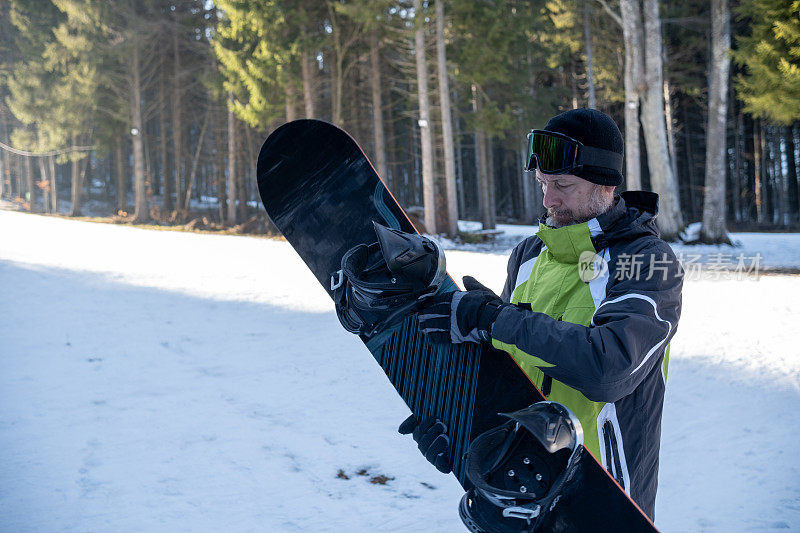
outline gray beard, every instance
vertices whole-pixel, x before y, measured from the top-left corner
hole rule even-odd
[[[587,212],[581,216],[572,216],[567,222],[558,222],[554,220],[552,216],[547,215],[545,222],[549,227],[557,228],[586,222],[608,211],[613,205],[614,201],[613,196],[609,197],[602,195],[600,186],[596,186],[593,190],[587,206]]]

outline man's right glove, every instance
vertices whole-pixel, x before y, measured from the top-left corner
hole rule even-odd
[[[478,343],[490,340],[491,327],[503,307],[509,305],[503,302],[499,296],[470,276],[465,276],[463,280],[466,291],[458,291],[434,296],[424,302],[419,312],[419,323],[421,332],[435,342],[447,342],[456,343],[471,342]]]
[[[412,433],[414,441],[418,443],[418,447],[427,460],[443,473],[449,473],[452,467],[450,460],[450,440],[447,434],[447,427],[440,419],[433,417],[428,417],[419,422],[413,413],[398,427],[398,432],[404,435]]]

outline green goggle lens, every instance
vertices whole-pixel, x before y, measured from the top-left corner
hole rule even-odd
[[[579,149],[581,143],[563,135],[542,130],[534,130],[529,134],[528,163],[525,170],[531,171],[537,168],[544,173],[565,173],[576,168]]]

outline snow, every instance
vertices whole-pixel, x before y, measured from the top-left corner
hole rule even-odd
[[[411,440],[395,432],[408,411],[362,344],[338,325],[330,300],[286,242],[261,238],[158,231],[0,211],[0,531],[463,531],[456,509],[462,491],[453,477],[439,474],[422,458]],[[772,275],[746,279],[688,280],[685,285],[683,317],[673,343],[664,416],[657,524],[663,531],[743,531],[800,528],[800,456],[794,448],[799,438],[800,356],[796,341],[800,276]],[[507,253],[461,250],[448,250],[448,269],[456,278],[469,273],[497,291],[503,286]],[[799,267],[797,235],[733,234],[747,252],[759,251],[774,264]],[[369,482],[380,474],[391,478],[384,485]]]

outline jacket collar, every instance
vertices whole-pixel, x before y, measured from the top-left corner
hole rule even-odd
[[[541,218],[537,235],[552,253],[557,261],[567,263],[577,263],[582,252],[588,251],[594,253],[620,241],[630,241],[645,235],[659,236],[655,221],[658,211],[657,203],[658,195],[652,192],[638,191],[626,191],[615,197],[613,206],[606,212],[587,222],[553,229],[544,222],[546,215]]]
[[[590,230],[589,222],[554,228],[550,227],[543,222],[540,222],[537,234],[553,255],[556,261],[563,263],[577,263],[581,254],[588,251],[594,253],[596,252],[592,239],[592,233]],[[595,226],[597,221],[593,219]]]

